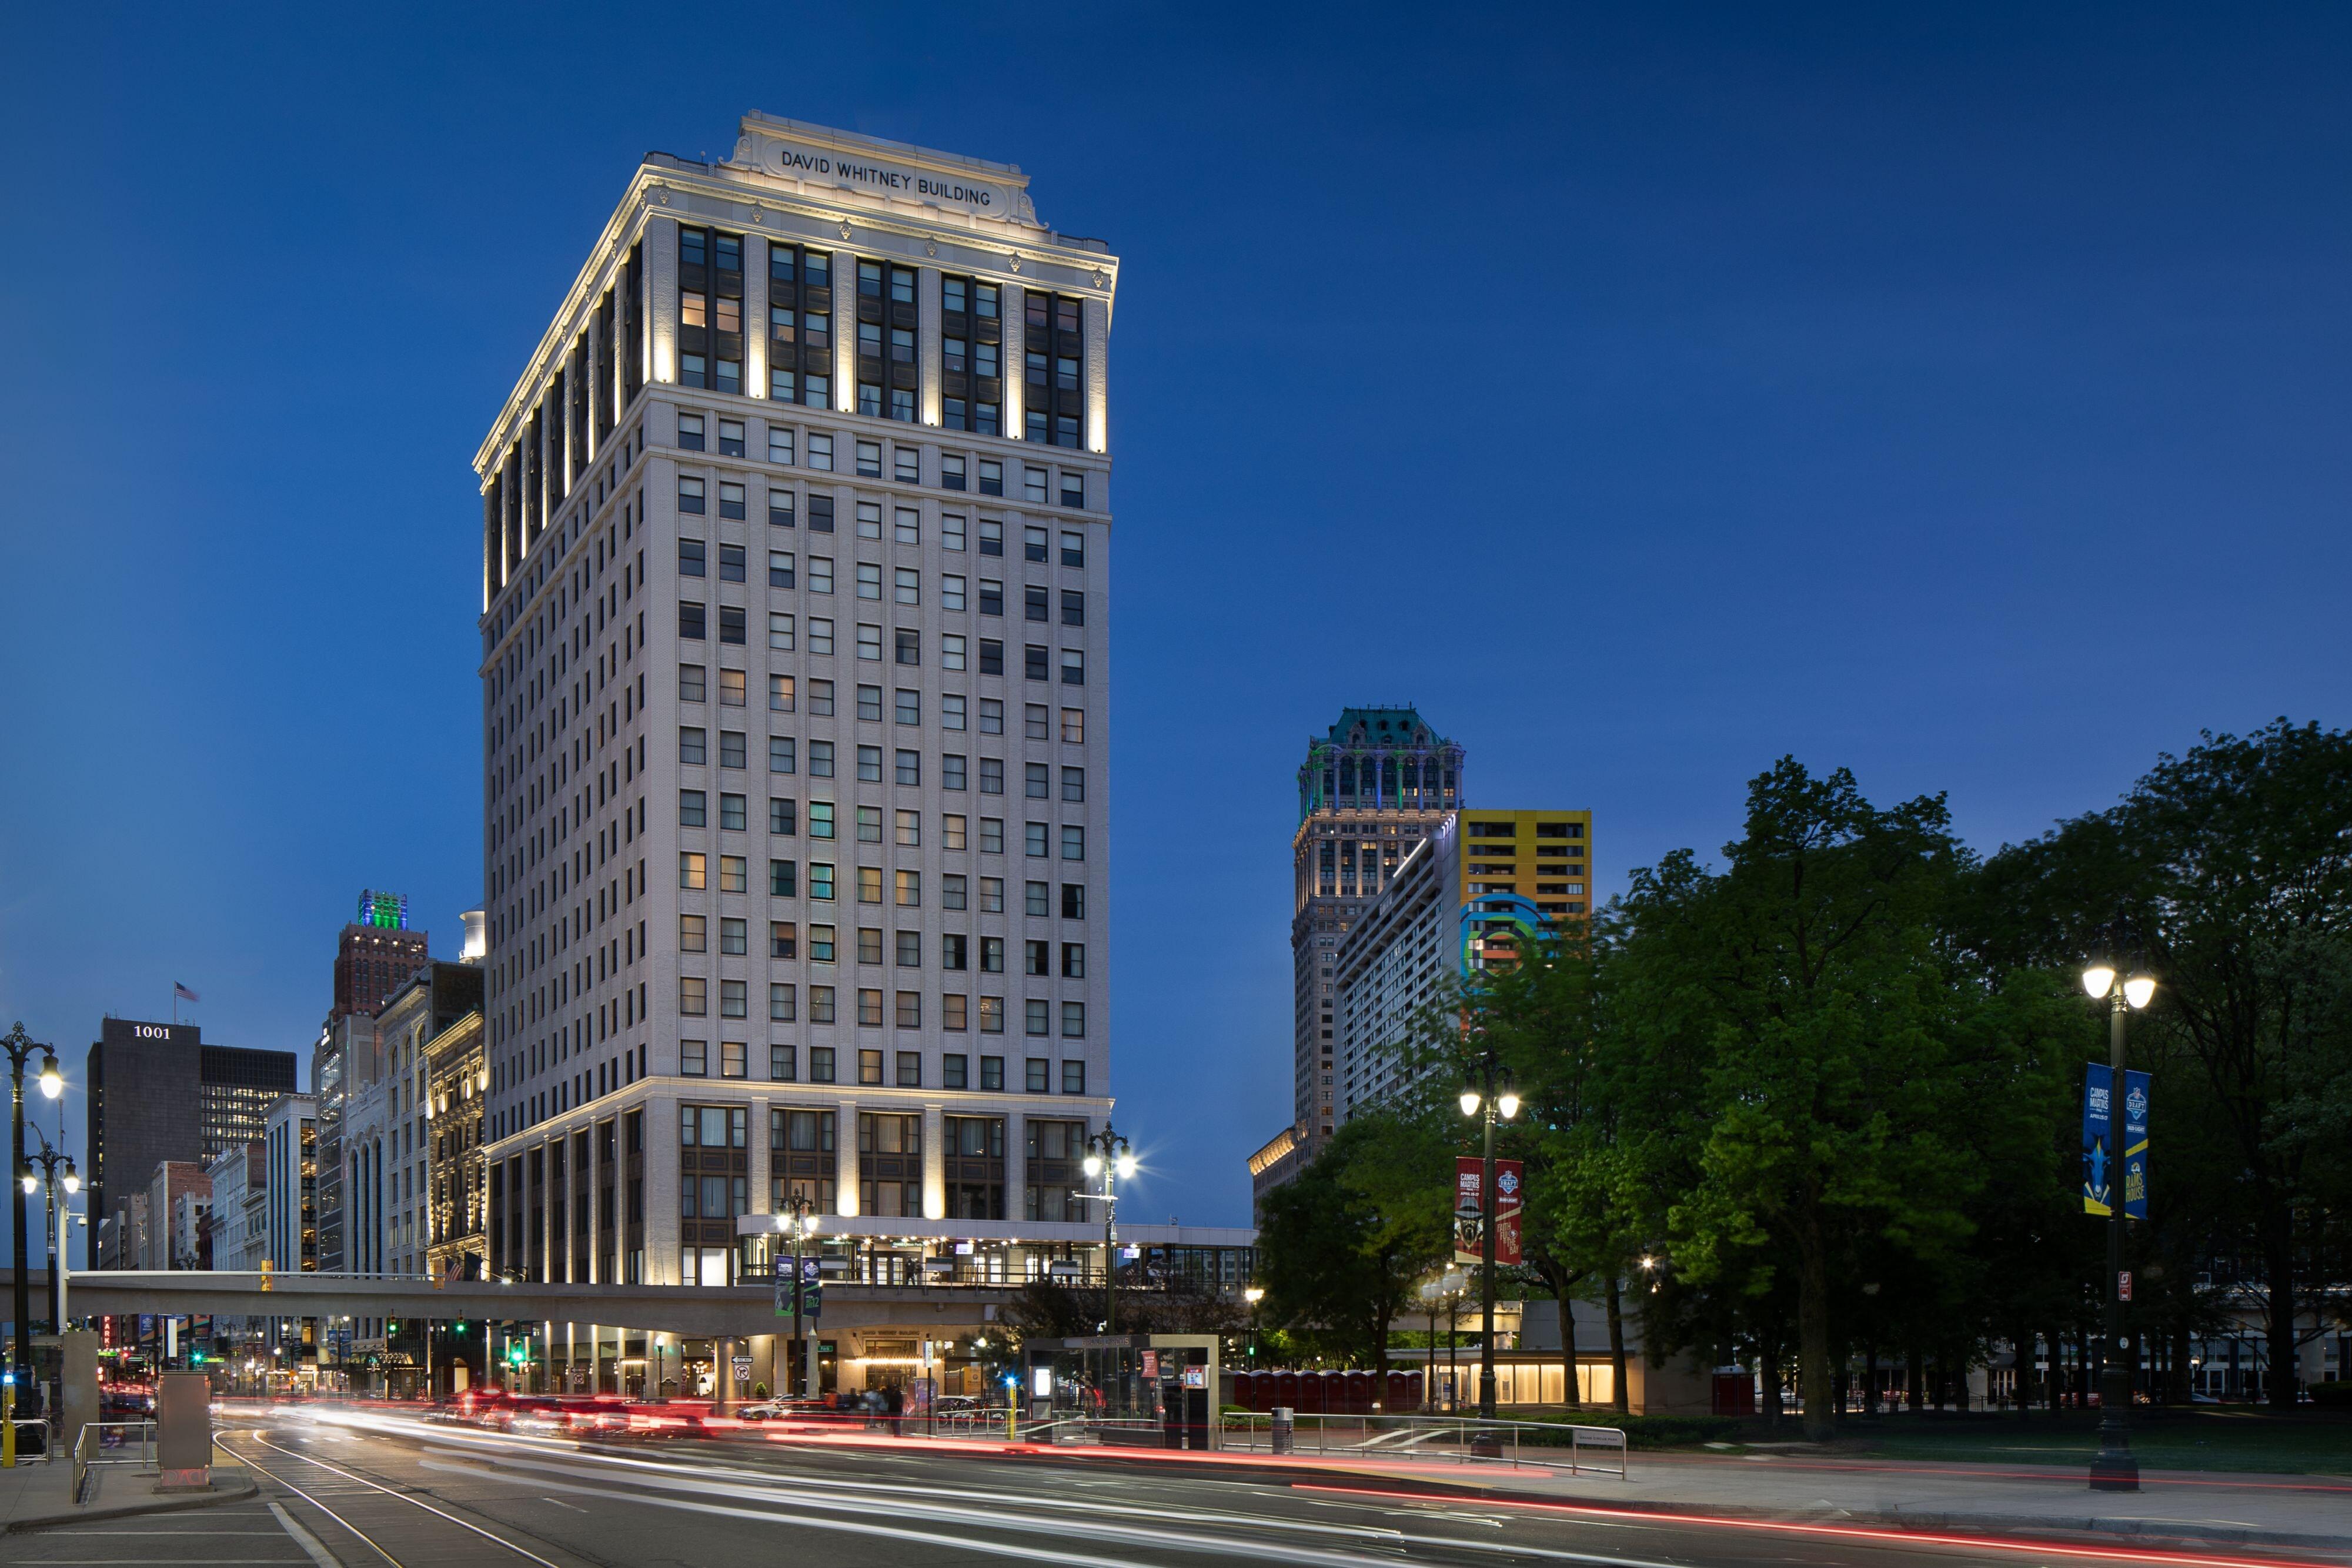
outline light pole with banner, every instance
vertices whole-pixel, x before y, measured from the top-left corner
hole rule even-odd
[[[2091,1490],[2124,1491],[2139,1490],[2138,1466],[2129,1446],[2129,1411],[2135,1378],[2122,1312],[2127,1287],[2124,1268],[2126,1216],[2146,1217],[2146,1116],[2147,1097],[2145,1076],[2126,1071],[2126,1019],[2128,1011],[2145,1009],[2152,998],[2157,981],[2129,959],[2122,945],[2120,922],[2095,945],[2081,973],[2086,995],[2109,1004],[2110,1062],[2105,1070],[2091,1065],[2085,1085],[2084,1199],[2086,1212],[2105,1217],[2107,1235],[2105,1310],[2106,1356],[2102,1371],[2099,1445],[2089,1472]]]
[[[1482,1421],[1495,1418],[1496,1389],[1495,1361],[1495,1271],[1501,1207],[1496,1191],[1496,1127],[1498,1121],[1515,1117],[1520,1102],[1506,1073],[1502,1086],[1497,1090],[1498,1066],[1491,1046],[1482,1052],[1479,1085],[1463,1089],[1458,1100],[1464,1115],[1483,1118],[1483,1145],[1480,1185],[1477,1196],[1482,1301],[1479,1412]],[[1476,1446],[1479,1452],[1499,1452],[1499,1444],[1491,1432],[1481,1433]]]
[[[803,1339],[803,1302],[812,1284],[803,1265],[803,1241],[816,1232],[820,1224],[812,1201],[805,1194],[794,1193],[786,1199],[786,1208],[775,1217],[779,1232],[791,1238],[790,1285],[778,1284],[777,1309],[781,1314],[784,1291],[790,1290],[794,1342]],[[815,1398],[814,1374],[816,1357],[803,1354],[810,1378],[806,1396]],[[774,1271],[781,1281],[784,1271],[780,1269]],[[784,1380],[779,1376],[780,1392]]]

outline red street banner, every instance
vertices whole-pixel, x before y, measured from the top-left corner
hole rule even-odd
[[[1520,1220],[1523,1195],[1522,1166],[1518,1160],[1497,1158],[1495,1163],[1497,1194],[1493,1211],[1496,1226],[1496,1262],[1501,1266],[1516,1266],[1521,1262]],[[1490,1209],[1481,1191],[1484,1176],[1483,1161],[1479,1156],[1457,1156],[1456,1216],[1470,1208],[1485,1216]],[[1456,1220],[1455,1260],[1460,1263],[1477,1263],[1484,1260],[1475,1221]]]

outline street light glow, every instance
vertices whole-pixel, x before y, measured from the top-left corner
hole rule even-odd
[[[1097,1154],[1089,1153],[1082,1160],[1082,1168],[1087,1176],[1095,1176],[1099,1175],[1103,1167],[1102,1158]]]
[[[1515,1117],[1519,1106],[1519,1098],[1514,1091],[1505,1090],[1497,1099],[1497,1110],[1501,1117],[1507,1121]]]
[[[2104,999],[2110,995],[2116,979],[2116,970],[2112,965],[2101,959],[2095,959],[2083,970],[2082,980],[2086,994],[2094,999]]]
[[[1472,1116],[1477,1114],[1482,1099],[1476,1090],[1465,1089],[1460,1094],[1459,1103],[1462,1113],[1465,1116]]]
[[[2125,995],[2129,1006],[2136,1009],[2144,1009],[2151,999],[2156,985],[2155,977],[2142,973],[2136,973],[2124,981]]]
[[[63,1082],[56,1058],[52,1054],[44,1060],[38,1081],[41,1092],[46,1098],[53,1100],[58,1098],[62,1092]]]

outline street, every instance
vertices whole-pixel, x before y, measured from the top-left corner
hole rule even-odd
[[[729,1567],[813,1554],[845,1564],[1056,1563],[1098,1568],[1218,1561],[1312,1564],[1576,1563],[1604,1565],[2045,1563],[2161,1559],[2117,1548],[1924,1542],[1864,1531],[1565,1513],[1545,1507],[1402,1495],[1381,1479],[1320,1470],[1276,1479],[1248,1467],[1171,1466],[1127,1456],[984,1455],[888,1440],[677,1441],[604,1451],[564,1440],[458,1429],[394,1418],[223,1412],[220,1444],[256,1474],[261,1495],[251,1501],[5,1537],[0,1559],[47,1564],[341,1564],[344,1568],[611,1564]],[[2209,1564],[2252,1560],[2235,1552],[2175,1559]]]

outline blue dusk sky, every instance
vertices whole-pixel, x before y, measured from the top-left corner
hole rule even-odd
[[[1113,1090],[1149,1168],[1130,1216],[1245,1222],[1245,1156],[1291,1115],[1290,844],[1302,748],[1348,704],[1410,703],[1465,747],[1473,804],[1592,809],[1601,893],[1682,844],[1713,854],[1736,831],[1744,781],[1781,755],[1853,769],[1874,799],[1947,789],[1961,831],[1986,851],[2113,800],[2159,753],[2284,715],[2346,723],[2352,350],[2352,10],[2328,6],[916,7],[126,6],[14,6],[0,28],[0,113],[15,172],[1,257],[0,1010],[80,1061],[103,1013],[167,1018],[174,979],[199,989],[206,1039],[304,1052],[329,1003],[332,942],[363,885],[401,889],[445,955],[480,894],[478,494],[468,461],[643,152],[724,156],[751,109],[1022,164],[1045,220],[1123,257],[1112,348]]]

